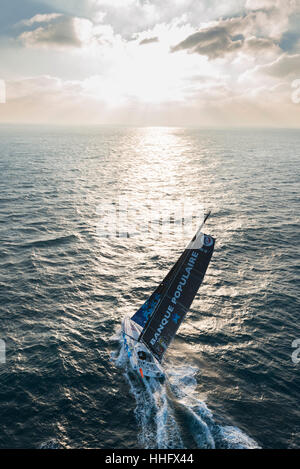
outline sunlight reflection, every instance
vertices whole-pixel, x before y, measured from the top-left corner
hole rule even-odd
[[[187,195],[187,189],[182,178],[186,169],[186,162],[185,158],[186,146],[182,129],[159,127],[138,129],[134,137],[135,141],[134,150],[128,157],[120,179],[120,198],[125,197],[128,204],[128,212],[132,211],[131,224],[143,226],[142,233],[153,241],[156,237],[166,237],[173,236],[187,241],[196,229],[197,223],[196,218],[200,219],[202,212],[200,201],[190,199]]]

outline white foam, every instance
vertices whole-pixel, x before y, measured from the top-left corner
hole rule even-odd
[[[190,430],[196,443],[198,448],[205,449],[215,449],[215,442],[213,436],[209,427],[207,423],[203,419],[200,412],[198,413],[194,412],[192,409],[187,406],[187,409],[190,414],[191,418],[189,424]]]
[[[62,445],[61,444],[58,440],[52,439],[49,440],[44,442],[39,446],[39,449],[45,450],[49,450],[53,449],[54,450],[58,449],[62,449]]]
[[[259,445],[251,438],[239,429],[239,428],[232,426],[222,426],[224,427],[219,427],[223,445],[229,449],[260,449]]]
[[[121,340],[121,346],[119,354],[114,357],[116,365],[124,369],[124,374],[130,385],[130,390],[136,401],[135,415],[139,426],[139,435],[138,437],[140,445],[145,448],[183,448],[183,444],[173,411],[169,403],[167,395],[166,386],[154,379],[144,380],[142,382],[140,378],[132,372],[129,364],[128,355]]]
[[[207,448],[212,449],[216,448],[241,449],[259,448],[256,442],[235,426],[221,426],[216,423],[213,415],[205,403],[198,399],[196,374],[199,369],[190,365],[180,366],[173,365],[166,374],[166,380],[163,385],[154,379],[143,380],[131,370],[127,353],[119,336],[121,347],[119,353],[113,357],[117,366],[123,368],[125,376],[129,383],[130,390],[136,401],[135,415],[139,428],[138,440],[141,447],[149,449],[184,448],[180,427],[176,420],[176,414],[171,401],[177,402],[188,418],[188,431],[198,448]]]

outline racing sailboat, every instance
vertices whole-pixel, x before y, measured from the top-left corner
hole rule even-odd
[[[211,212],[209,212],[195,235],[175,264],[160,284],[139,310],[131,317],[126,317],[122,323],[122,337],[132,368],[143,377],[163,378],[164,374],[161,364],[164,355],[188,311],[196,294],[202,282],[214,251],[215,239],[201,231]]]

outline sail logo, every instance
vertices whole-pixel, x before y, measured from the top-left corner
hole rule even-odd
[[[196,251],[193,251],[187,265],[185,268],[185,272],[182,276],[178,284],[174,294],[171,300],[171,304],[168,306],[167,311],[164,316],[152,339],[150,341],[151,345],[154,346],[165,328],[168,325],[170,317],[174,310],[175,306],[180,298],[183,292],[183,287],[187,284],[187,280],[188,280],[191,274],[193,268],[199,255]],[[177,325],[180,318],[177,314],[173,314],[173,322]]]
[[[207,248],[208,247],[212,246],[214,242],[212,237],[205,235],[204,238],[204,244]]]
[[[143,312],[144,324],[141,325],[145,325],[149,318],[152,314],[155,308],[158,303],[160,296],[159,294],[155,294],[153,300],[151,301],[148,300],[141,308],[140,312],[141,311]]]
[[[179,320],[181,316],[177,314],[174,314],[172,320],[173,318],[173,322],[176,324],[178,324],[178,320]]]
[[[174,309],[175,308],[170,305],[169,304],[167,311],[164,316],[156,332],[150,342],[152,346],[153,345],[154,346],[156,342],[159,338],[165,327],[169,322],[169,320]]]
[[[171,301],[174,305],[176,305],[182,294],[183,290],[183,288],[186,284],[191,274],[191,272],[197,259],[199,255],[197,252],[193,251],[188,263],[187,267],[185,269],[185,274],[183,274],[174,294],[174,295]]]

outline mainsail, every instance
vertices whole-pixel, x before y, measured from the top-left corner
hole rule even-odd
[[[134,315],[131,319],[144,328],[154,312],[155,308],[159,305],[160,301],[162,298],[174,275],[180,267],[187,252],[184,252],[180,257],[172,268],[162,282],[151,295],[142,306]]]
[[[189,309],[196,294],[202,282],[213,253],[215,241],[212,237],[201,233],[201,227],[191,242],[162,282],[146,302],[132,318],[132,319],[143,327],[140,339],[150,350],[157,359],[161,361],[165,352],[175,335],[180,325]]]

